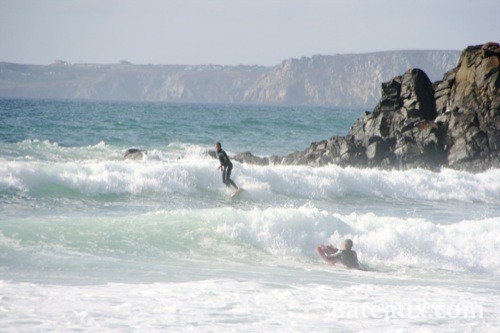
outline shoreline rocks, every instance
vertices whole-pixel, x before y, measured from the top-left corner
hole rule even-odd
[[[274,156],[270,158],[254,156],[249,152],[238,154],[232,158],[240,162],[262,165],[275,164],[323,166],[329,164],[344,166],[408,169],[417,167],[435,170],[445,167],[476,172],[500,167],[500,80],[499,76],[500,48],[498,43],[489,43],[482,45],[468,47],[462,53],[457,67],[447,72],[441,81],[432,83],[421,69],[410,69],[402,75],[382,84],[382,97],[372,112],[367,112],[354,123],[346,136],[336,136],[326,140],[312,143],[309,148],[281,157]]]

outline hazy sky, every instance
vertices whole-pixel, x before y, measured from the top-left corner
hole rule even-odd
[[[413,49],[450,49],[461,50],[470,45],[500,40],[500,0],[250,0],[34,0],[0,0],[0,61],[37,64],[49,64],[58,59],[74,63],[117,63],[123,59],[136,64],[180,64],[275,65],[288,58],[320,54],[361,53],[388,50]]]

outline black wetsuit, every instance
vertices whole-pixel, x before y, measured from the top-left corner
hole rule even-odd
[[[230,179],[231,173],[233,166],[229,158],[224,150],[220,149],[221,150],[217,151],[217,155],[222,167],[222,179],[224,184],[229,187],[232,186],[236,189],[238,189],[238,186]]]
[[[328,256],[328,258],[332,259],[336,262],[340,262],[344,265],[349,268],[355,268],[359,269],[360,268],[356,252],[351,250],[343,249],[345,250],[341,250],[334,254],[330,256]]]

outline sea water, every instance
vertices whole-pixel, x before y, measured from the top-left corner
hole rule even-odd
[[[476,173],[444,169],[437,173],[421,169],[384,171],[372,169],[270,165],[258,166],[234,162],[232,179],[244,189],[235,199],[222,183],[217,161],[205,153],[219,140],[230,156],[246,150],[260,156],[283,155],[306,148],[311,142],[345,134],[364,110],[321,107],[296,107],[90,102],[0,99],[0,326],[2,332],[65,331],[178,331],[243,331],[258,332],[281,331],[376,331],[441,332],[498,331],[500,315],[500,169]],[[344,238],[351,238],[366,272],[328,265],[318,257],[315,247],[323,242],[340,246]],[[123,160],[127,148],[139,148],[148,152],[142,160]]]

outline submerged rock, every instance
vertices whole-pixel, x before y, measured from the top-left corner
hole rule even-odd
[[[446,73],[442,80],[433,84],[421,69],[409,69],[406,73],[382,84],[382,98],[372,112],[367,112],[355,122],[345,137],[336,136],[326,140],[312,143],[309,148],[283,157],[261,158],[248,152],[237,155],[236,160],[259,165],[277,163],[282,164],[319,166],[333,163],[344,166],[394,168],[408,168],[421,167],[431,169],[446,167],[478,171],[500,166],[500,111],[499,80],[500,48],[497,42],[468,47],[462,53],[457,67]]]
[[[146,152],[142,150],[134,148],[129,148],[131,149],[127,149],[124,155],[124,159],[137,160],[142,160],[144,156],[145,153],[146,155]]]
[[[265,157],[261,157],[255,156],[252,153],[248,152],[244,152],[238,154],[233,157],[234,160],[239,162],[252,164],[259,165],[269,165],[270,163],[269,158]]]

